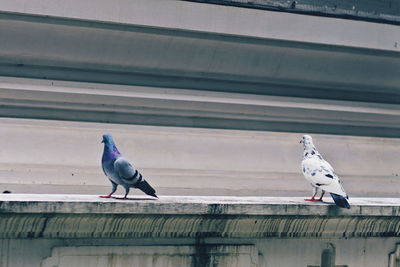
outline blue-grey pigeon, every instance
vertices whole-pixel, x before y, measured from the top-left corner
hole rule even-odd
[[[104,133],[102,143],[104,143],[104,149],[102,157],[102,167],[105,174],[109,179],[112,185],[112,189],[111,193],[105,196],[99,196],[102,198],[110,198],[116,190],[118,185],[124,186],[126,194],[122,199],[127,199],[130,188],[137,188],[141,190],[148,195],[158,198],[155,191],[147,182],[134,166],[129,161],[122,157],[121,153],[119,152],[111,135]]]

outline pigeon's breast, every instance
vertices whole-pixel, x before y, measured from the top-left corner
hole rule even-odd
[[[105,162],[103,163],[104,171],[106,175],[109,179],[115,183],[120,185],[125,184],[119,176],[114,169],[114,159],[113,161]]]
[[[315,176],[317,171],[314,160],[310,158],[305,158],[302,162],[301,166],[302,168],[302,172],[305,178],[311,183],[315,183]]]

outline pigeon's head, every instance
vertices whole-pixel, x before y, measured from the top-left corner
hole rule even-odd
[[[312,137],[309,135],[304,135],[302,139],[301,138],[300,143],[302,143],[304,147],[305,148],[310,147],[314,146],[313,145]]]
[[[115,145],[114,141],[111,135],[109,134],[103,134],[103,139],[101,143],[104,143],[106,146]]]
[[[111,158],[114,158],[115,160],[115,157],[121,155],[117,148],[113,139],[111,135],[109,134],[104,134],[103,137],[102,143],[104,143],[104,149],[102,161],[107,160]]]

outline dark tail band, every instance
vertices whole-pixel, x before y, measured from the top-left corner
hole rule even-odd
[[[350,209],[351,207],[346,198],[346,197],[341,196],[333,193],[330,193],[336,205],[340,207]]]
[[[148,181],[143,180],[133,185],[137,188],[141,190],[148,195],[158,198],[158,196],[154,193],[156,193],[155,189],[152,188],[147,182]]]

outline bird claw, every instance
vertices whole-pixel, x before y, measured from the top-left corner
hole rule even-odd
[[[311,198],[309,199],[303,199],[306,201],[314,201],[312,202],[318,201],[322,201],[322,199]]]
[[[111,198],[111,195],[107,195],[105,196],[98,196],[101,198]]]

